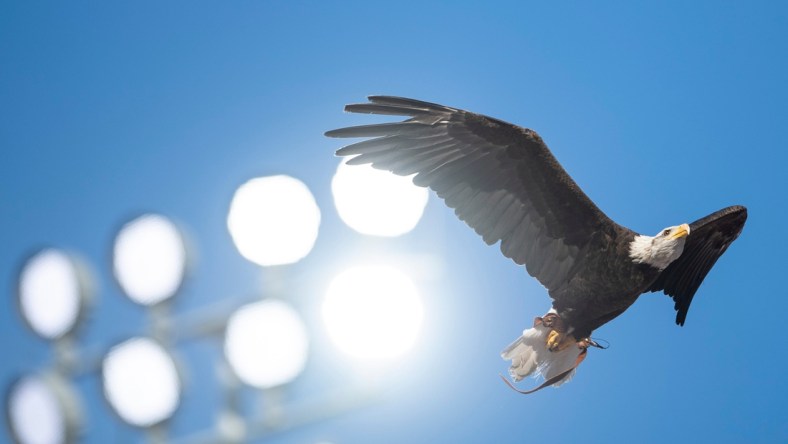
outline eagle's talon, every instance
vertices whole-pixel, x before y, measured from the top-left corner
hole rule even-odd
[[[558,352],[564,350],[573,344],[576,344],[577,342],[571,334],[562,333],[554,329],[549,332],[546,343],[547,349],[552,352]]]
[[[547,338],[546,344],[549,351],[553,352],[558,351],[562,341],[563,341],[565,335],[556,330],[551,330]]]

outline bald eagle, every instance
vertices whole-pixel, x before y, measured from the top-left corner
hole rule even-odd
[[[638,233],[614,222],[593,203],[561,166],[536,132],[490,117],[429,102],[390,96],[370,96],[368,103],[346,105],[347,112],[409,117],[405,121],[349,127],[326,132],[327,137],[367,138],[337,150],[337,156],[351,156],[347,164],[366,164],[401,175],[413,175],[414,184],[430,188],[490,245],[500,241],[500,252],[522,266],[547,289],[553,306],[545,316],[535,318],[534,324],[502,352],[503,359],[511,361],[509,373],[515,383],[530,375],[543,376],[546,385],[558,386],[569,379],[593,342],[591,332],[620,315],[643,293],[661,291],[674,299],[677,325],[683,325],[694,294],[714,264],[741,232],[748,214],[744,206],[730,206],[693,222],[670,226],[651,236]]]

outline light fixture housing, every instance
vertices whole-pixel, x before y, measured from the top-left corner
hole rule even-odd
[[[84,318],[93,298],[93,285],[87,265],[75,256],[59,249],[46,247],[38,250],[29,256],[23,263],[18,276],[17,287],[17,305],[26,326],[38,336],[48,340],[57,340],[74,332]]]

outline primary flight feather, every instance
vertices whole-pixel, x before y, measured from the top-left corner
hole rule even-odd
[[[592,331],[621,314],[644,292],[663,291],[674,299],[677,324],[683,325],[693,296],[712,266],[741,232],[748,213],[742,205],[725,208],[691,223],[668,227],[653,236],[639,234],[614,222],[595,205],[560,165],[537,133],[493,118],[429,102],[391,96],[369,96],[369,103],[346,105],[348,112],[410,117],[400,122],[358,126],[328,131],[326,136],[368,138],[337,150],[338,156],[353,156],[347,164],[367,164],[401,175],[414,175],[413,183],[430,188],[490,245],[500,241],[501,251],[546,287],[553,302],[551,310],[502,352],[502,358],[512,361],[509,373],[515,381],[538,372],[549,385],[559,385],[569,379],[590,345]]]

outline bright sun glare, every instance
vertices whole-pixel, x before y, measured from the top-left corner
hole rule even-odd
[[[335,277],[329,286],[322,309],[323,317],[330,337],[341,350],[354,357],[370,360],[386,360],[400,356],[413,347],[419,335],[423,318],[423,307],[415,285],[409,277],[395,268],[384,266],[360,266],[347,270]]]
[[[413,185],[411,177],[398,176],[389,172],[375,169],[368,165],[348,165],[343,161],[339,165],[332,181],[332,190],[336,207],[341,219],[350,227],[363,234],[383,236],[399,236],[412,230],[421,218],[428,199],[428,189]]]

